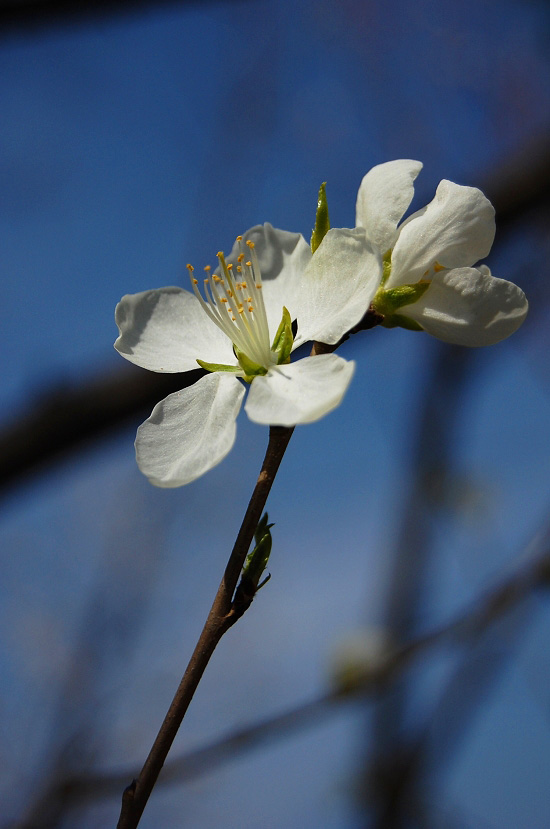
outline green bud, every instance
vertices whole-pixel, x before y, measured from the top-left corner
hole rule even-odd
[[[241,367],[222,364],[209,363],[198,359],[196,361],[200,367],[210,372],[215,372],[219,371],[237,373],[241,371]]]
[[[326,182],[323,182],[319,189],[316,213],[315,226],[312,232],[310,244],[313,254],[317,250],[322,240],[330,228],[330,224],[327,200],[326,197]]]
[[[266,512],[259,523],[255,533],[255,547],[248,555],[244,565],[241,581],[246,588],[247,593],[252,595],[262,586],[259,583],[268,562],[272,547],[272,539],[270,530],[273,524],[268,524],[268,516]]]
[[[268,524],[268,515],[266,511],[262,517],[259,522],[255,532],[255,541],[258,545],[269,531],[270,527],[274,526],[274,524]]]
[[[281,364],[289,362],[290,355],[294,339],[290,314],[287,308],[283,307],[282,319],[274,338],[271,348],[278,356],[277,364]]]

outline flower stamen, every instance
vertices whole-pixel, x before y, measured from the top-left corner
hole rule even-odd
[[[271,349],[268,323],[262,293],[261,273],[257,256],[252,241],[246,241],[249,257],[246,257],[242,237],[236,237],[239,248],[236,266],[226,262],[222,251],[218,251],[219,271],[212,274],[210,266],[205,266],[204,297],[198,289],[198,280],[194,278],[192,265],[188,265],[192,288],[203,309],[208,316],[231,340],[236,348],[256,364],[265,367],[277,364],[277,356]],[[234,274],[239,274],[236,281]]]

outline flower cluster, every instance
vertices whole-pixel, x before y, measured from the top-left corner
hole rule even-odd
[[[139,468],[156,486],[173,487],[191,482],[220,462],[232,448],[236,434],[236,419],[249,386],[245,409],[250,419],[261,424],[292,426],[317,420],[339,405],[351,381],[355,365],[331,352],[290,361],[293,350],[311,340],[335,346],[364,316],[371,305],[388,328],[396,325],[426,331],[449,342],[472,346],[492,344],[512,334],[528,313],[525,295],[515,284],[493,277],[486,266],[472,267],[488,254],[494,237],[494,209],[479,190],[442,181],[431,204],[399,224],[413,197],[413,183],[423,165],[404,159],[376,166],[364,177],[358,193],[356,229],[330,228],[314,253],[301,235],[275,229],[269,224],[254,227],[237,240],[227,259],[220,251],[216,270],[206,267],[202,285],[189,264],[191,292],[174,286],[124,296],[114,312],[120,335],[114,345],[122,356],[141,367],[158,372],[186,372],[201,366],[208,372],[195,384],[163,399],[137,432],[136,451]]]

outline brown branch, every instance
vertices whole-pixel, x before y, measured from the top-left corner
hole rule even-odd
[[[208,663],[220,639],[245,611],[251,602],[235,604],[234,597],[241,571],[277,471],[293,431],[293,428],[271,426],[269,436],[269,441],[262,468],[218,590],[202,632],[174,698],[147,759],[138,777],[124,792],[118,829],[133,829],[137,826],[178,730]]]
[[[278,740],[302,728],[313,725],[323,716],[333,713],[337,708],[332,704],[381,693],[414,661],[434,648],[452,643],[470,646],[488,631],[490,627],[515,609],[538,589],[550,587],[550,549],[545,549],[543,553],[530,561],[475,602],[466,610],[447,623],[398,648],[384,662],[373,668],[355,688],[353,694],[332,690],[284,712],[241,728],[204,747],[173,760],[165,765],[159,785],[184,782],[251,751],[271,740]],[[82,799],[113,796],[133,773],[127,770],[112,774],[95,774],[61,781],[56,792],[49,796],[62,798],[71,805]]]

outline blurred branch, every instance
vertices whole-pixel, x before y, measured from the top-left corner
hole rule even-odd
[[[550,154],[548,146],[548,132],[542,133],[487,176],[481,188],[495,207],[497,224],[497,244],[503,237],[503,230],[508,231],[511,225],[523,219],[528,212],[550,208]]]
[[[407,825],[420,811],[424,816],[424,822],[418,825],[433,826],[433,812],[426,788],[426,781],[444,773],[462,743],[479,710],[513,656],[513,647],[527,627],[528,616],[518,596],[523,596],[523,586],[511,584],[503,594],[494,597],[495,606],[486,608],[485,619],[478,619],[477,637],[468,640],[459,661],[421,725],[412,736],[403,737],[395,754],[390,759],[390,774],[381,763],[372,770],[379,774],[369,781],[369,790],[376,793],[376,801],[386,801],[388,808],[379,818],[384,829],[394,829]],[[505,644],[500,635],[495,642],[494,627],[491,627],[492,637],[487,637],[490,618],[505,628]],[[548,586],[550,571],[550,560],[545,565],[548,571],[541,580]],[[380,789],[390,781],[391,786],[385,797],[380,795]]]
[[[110,18],[134,12],[138,13],[157,10],[163,7],[178,6],[183,7],[203,5],[210,0],[77,0],[28,0],[4,0],[0,5],[0,33],[7,30],[34,31],[49,26],[65,26],[69,24],[87,24],[90,20]]]
[[[266,718],[234,732],[202,748],[166,763],[158,785],[181,783],[206,773],[269,742],[281,739],[318,723],[321,718],[338,710],[340,703],[366,696],[377,696],[391,685],[408,666],[434,648],[449,645],[472,645],[498,621],[517,608],[540,588],[548,589],[550,585],[550,548],[546,547],[544,552],[531,560],[474,603],[464,612],[449,622],[399,647],[384,660],[370,670],[363,683],[355,688],[353,694],[343,693],[336,689],[276,716]],[[69,778],[59,782],[57,789],[50,797],[62,798],[67,808],[73,808],[84,800],[113,796],[136,771],[129,769],[110,774],[108,773]],[[37,829],[23,823],[17,829]]]
[[[421,393],[423,402],[414,443],[415,453],[411,466],[411,478],[396,543],[384,625],[398,642],[414,633],[423,614],[425,591],[425,576],[428,569],[435,509],[444,501],[451,477],[450,466],[457,447],[453,443],[453,428],[459,415],[464,386],[469,380],[477,351],[437,343],[432,349],[435,356],[427,386]],[[533,141],[487,177],[482,188],[491,200],[497,212],[497,241],[504,241],[514,224],[525,220],[530,213],[550,209],[550,159],[546,135]],[[374,723],[376,755],[368,761],[367,779],[376,778],[381,814],[379,825],[385,829],[393,824],[392,814],[400,809],[401,742],[407,699],[407,688],[397,683],[391,694],[387,693],[376,712]]]
[[[27,411],[17,416],[0,431],[0,491],[31,472],[39,472],[45,465],[62,459],[76,449],[82,448],[116,428],[136,421],[165,396],[197,381],[205,372],[201,369],[183,374],[161,374],[144,371],[133,366],[132,365],[74,386],[60,386],[41,397],[35,398],[28,406]]]
[[[69,452],[82,447],[131,420],[137,420],[159,400],[170,393],[193,383],[201,376],[202,371],[173,375],[152,374],[129,366],[117,372],[81,384],[61,387],[41,399],[32,399],[25,410],[14,417],[12,421],[3,424],[0,433],[0,491],[61,458]],[[547,150],[547,140],[545,135],[488,177],[483,188],[496,208],[499,233],[497,238],[503,238],[502,231],[524,217],[528,211],[550,205],[550,157]]]
[[[451,455],[455,449],[453,424],[460,409],[463,387],[471,375],[470,370],[476,355],[475,350],[437,343],[432,352],[433,360],[425,386],[420,393],[423,402],[417,424],[407,497],[401,513],[399,532],[395,545],[383,627],[398,645],[415,635],[421,621],[426,595],[425,577],[429,565],[434,513],[449,488]],[[403,733],[407,707],[407,687],[399,681],[387,689],[376,710],[373,720],[373,751],[369,753],[364,774],[367,801],[364,805],[370,811],[373,791],[378,822],[373,825],[386,828],[395,825],[402,807],[403,777]],[[372,780],[377,784],[373,790]]]
[[[111,682],[115,676],[121,685],[125,685],[127,664],[131,660],[139,633],[147,618],[146,607],[163,561],[167,528],[167,503],[159,489],[151,495],[147,481],[138,477],[131,492],[126,485],[114,498],[111,505],[113,521],[107,521],[107,537],[95,579],[77,625],[70,659],[60,678],[56,704],[50,727],[50,737],[42,764],[42,773],[30,793],[21,825],[28,828],[42,826],[52,829],[64,824],[66,816],[64,799],[59,796],[59,782],[75,775],[77,769],[83,778],[93,765],[110,732],[102,688],[107,677]]]

